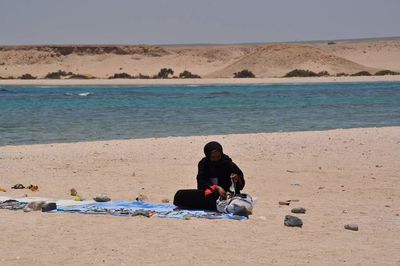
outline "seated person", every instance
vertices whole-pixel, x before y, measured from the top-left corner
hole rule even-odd
[[[232,160],[229,156],[224,154],[222,146],[217,142],[213,141],[205,145],[204,150],[205,157],[198,163],[197,185],[197,189],[179,190],[175,195],[173,203],[179,207],[191,209],[199,209],[216,210],[216,201],[219,199],[225,199],[227,195],[227,192],[238,193],[242,190],[245,184],[243,173],[237,165]]]

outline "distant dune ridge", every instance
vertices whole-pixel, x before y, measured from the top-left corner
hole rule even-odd
[[[377,71],[387,69],[400,73],[400,39],[398,40],[338,41],[330,43],[326,42],[276,44],[216,45],[191,45],[164,46],[142,45],[73,45],[58,46],[54,45],[42,46],[6,46],[0,47],[0,77],[18,77],[28,73],[42,79],[47,73],[61,70],[78,74],[82,74],[98,78],[107,78],[116,73],[126,72],[131,75],[154,75],[162,68],[172,68],[175,76],[185,70],[187,70],[204,78],[228,78],[233,77],[233,73],[246,69],[252,71],[259,78],[280,77],[295,69],[304,69],[316,72],[327,71],[332,75],[340,73],[352,74],[361,71],[367,71],[373,74]]]

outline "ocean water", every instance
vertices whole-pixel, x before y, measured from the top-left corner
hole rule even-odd
[[[387,82],[382,83],[304,84],[258,85],[238,85],[192,86],[188,85],[172,86],[0,86],[0,146],[22,144],[64,142],[157,137],[240,133],[322,130],[340,128],[369,127],[400,126],[400,82]]]

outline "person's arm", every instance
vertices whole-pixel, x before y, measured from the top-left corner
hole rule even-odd
[[[204,160],[201,160],[198,165],[198,173],[196,178],[197,180],[197,187],[199,190],[203,190],[208,188],[212,186],[213,185],[210,180],[208,176],[206,174],[205,165]]]
[[[234,181],[236,181],[235,188],[235,193],[240,193],[240,189],[241,190],[244,188],[245,184],[244,174],[243,173],[239,167],[233,162],[231,162],[230,169],[231,169],[231,173],[236,175],[236,177],[234,177]]]

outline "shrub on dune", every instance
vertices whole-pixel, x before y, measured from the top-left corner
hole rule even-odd
[[[284,77],[316,77],[319,75],[313,71],[300,69],[296,69],[292,71],[287,73]]]
[[[24,74],[18,78],[20,79],[29,80],[34,79],[38,78],[37,77],[30,75],[32,74],[27,73],[25,74]]]
[[[60,70],[55,72],[50,72],[43,78],[48,79],[61,79],[61,77],[65,77],[69,75],[70,74],[65,72],[65,71]]]
[[[337,73],[336,76],[339,77],[345,76],[349,76],[349,74],[342,72],[341,73]]]
[[[372,74],[367,71],[362,71],[355,73],[351,74],[351,76],[372,76]]]
[[[184,71],[183,72],[179,74],[179,78],[189,79],[196,78],[202,78],[199,75],[195,74],[193,74],[189,71],[186,70]]]
[[[325,76],[330,76],[329,72],[327,71],[321,71],[316,74],[320,77]]]
[[[236,78],[255,78],[255,74],[250,71],[246,69],[243,70],[238,72],[233,73],[235,79]]]
[[[376,76],[393,75],[399,75],[400,73],[389,70],[382,70],[375,73]]]
[[[81,74],[73,74],[69,76],[69,79],[94,79],[94,77],[89,76]]]
[[[165,79],[169,78],[169,75],[173,75],[174,73],[174,71],[170,68],[162,68],[157,75],[153,76],[153,78],[158,79]]]
[[[108,78],[111,79],[131,79],[135,77],[130,75],[130,74],[123,72],[121,73],[116,73],[112,76]]]

